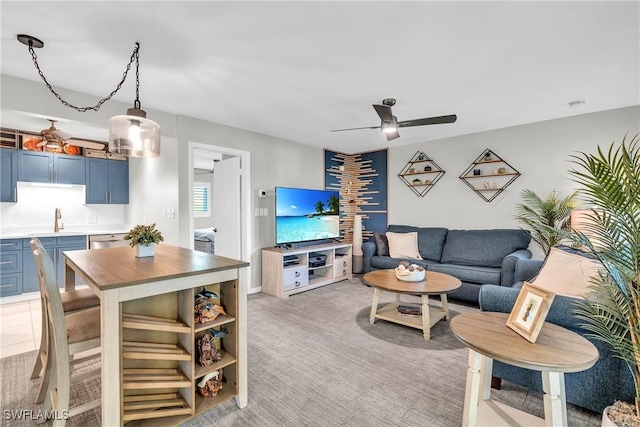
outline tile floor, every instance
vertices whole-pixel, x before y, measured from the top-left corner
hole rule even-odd
[[[31,300],[0,305],[0,358],[25,352],[38,349],[39,347],[41,335],[41,317],[40,298]]]

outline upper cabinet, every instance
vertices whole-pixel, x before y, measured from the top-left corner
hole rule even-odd
[[[85,185],[85,158],[81,156],[73,156],[36,151],[18,150],[18,181],[48,183],[70,184]]]
[[[17,185],[17,150],[8,148],[0,148],[0,202],[17,202],[17,196],[16,189]]]
[[[86,158],[86,204],[129,204],[129,165],[128,161],[115,160],[96,158]]]

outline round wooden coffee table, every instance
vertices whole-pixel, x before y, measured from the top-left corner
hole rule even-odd
[[[363,276],[363,281],[374,288],[370,319],[370,324],[374,323],[376,318],[423,330],[424,340],[430,340],[430,328],[443,318],[450,320],[446,294],[457,289],[461,286],[461,281],[453,276],[441,273],[426,271],[425,280],[418,282],[407,282],[396,279],[395,270],[378,270],[367,273]],[[396,302],[387,304],[377,309],[380,290],[396,293]],[[420,307],[422,315],[409,315],[398,313],[398,305],[404,305]],[[401,294],[421,295],[421,304],[401,303]],[[429,295],[440,295],[442,306],[430,310],[429,301]]]

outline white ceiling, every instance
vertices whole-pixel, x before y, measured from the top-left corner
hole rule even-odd
[[[418,142],[640,104],[640,2],[634,1],[613,2],[507,1],[486,2],[378,1],[332,2],[158,1],[154,2],[86,1],[1,1],[1,73],[40,82],[26,47],[15,39],[20,32],[43,39],[45,47],[36,51],[46,78],[55,86],[95,95],[97,100],[107,95],[119,81],[136,41],[140,43],[141,100],[143,108],[190,116],[298,142],[350,153]],[[388,142],[377,129],[330,133],[331,129],[380,125],[372,105],[387,97],[397,98],[394,115],[403,120],[457,113],[457,123],[400,129],[401,138]],[[114,98],[130,104],[135,99],[131,74],[127,84]],[[580,108],[568,108],[568,102],[579,99],[587,101]]]

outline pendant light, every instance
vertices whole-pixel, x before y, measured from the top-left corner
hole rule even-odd
[[[139,44],[137,43],[134,52],[136,63],[136,97],[133,108],[129,108],[126,115],[119,115],[112,117],[109,121],[109,151],[113,153],[119,153],[131,157],[158,157],[160,154],[160,143],[161,135],[160,126],[155,122],[146,118],[146,112],[141,109],[139,98]]]
[[[136,97],[133,108],[127,109],[127,115],[120,115],[112,117],[109,121],[109,151],[133,157],[158,157],[160,153],[160,142],[161,134],[159,125],[155,122],[146,118],[146,112],[140,108],[139,93],[139,43],[135,43],[135,47],[122,78],[115,89],[106,97],[100,100],[95,106],[87,107],[80,107],[73,105],[66,101],[54,90],[45,77],[38,63],[35,48],[44,48],[44,43],[40,39],[26,34],[19,34],[16,39],[27,46],[34,64],[40,76],[50,91],[60,100],[63,105],[81,112],[85,112],[89,110],[98,111],[102,104],[112,98],[120,89],[124,83],[132,64],[136,61]]]

